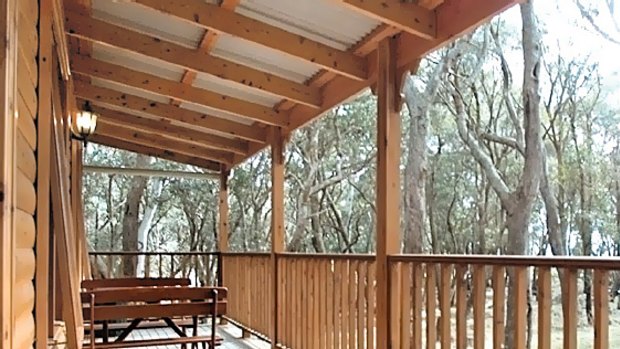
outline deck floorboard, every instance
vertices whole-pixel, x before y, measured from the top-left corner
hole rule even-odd
[[[217,348],[226,349],[266,349],[271,348],[269,344],[255,337],[245,338],[241,338],[241,330],[230,324],[217,326],[217,334],[224,339],[223,344]],[[174,338],[178,337],[176,333],[170,328],[153,328],[151,329],[143,329],[135,330],[128,336],[127,340],[140,340],[151,339]],[[198,335],[210,335],[210,325],[204,324],[199,327],[198,331]],[[148,349],[178,349],[181,345],[170,345],[166,346],[155,346],[145,347]],[[191,329],[188,329],[188,333],[191,333]],[[202,344],[198,347],[202,349]],[[144,349],[144,346],[139,349]]]

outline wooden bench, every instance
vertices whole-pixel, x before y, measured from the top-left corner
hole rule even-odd
[[[82,292],[83,316],[93,324],[97,321],[129,320],[128,325],[113,342],[108,342],[104,336],[104,342],[96,343],[93,330],[90,335],[90,348],[105,349],[179,344],[184,345],[202,343],[204,348],[207,344],[212,348],[222,343],[222,339],[216,336],[216,317],[226,314],[227,298],[227,289],[219,287],[165,287],[111,288],[97,289]],[[125,340],[130,333],[139,326],[142,321],[148,319],[161,319],[180,337],[176,338],[145,340]],[[193,336],[189,337],[173,321],[173,317],[191,317],[196,319],[209,316],[211,320],[211,336],[197,336],[197,325],[194,326]]]
[[[191,283],[189,278],[135,278],[97,279],[82,281],[81,286],[84,289],[88,290],[108,288],[132,287],[150,287],[173,286],[190,286]]]
[[[95,279],[82,281],[81,285],[82,289],[88,290],[127,287],[127,288],[146,287],[181,286],[190,286],[191,282],[189,278],[176,278],[172,277],[162,278],[149,278],[127,277],[125,278]],[[110,323],[106,322],[92,325],[89,324],[84,328],[88,331],[92,330],[101,333],[106,339],[110,333],[125,329],[130,324],[125,322]],[[137,328],[146,329],[166,327],[169,326],[160,320],[149,321],[145,320]],[[186,318],[184,319],[173,319],[177,326],[183,329],[196,327],[194,319]]]

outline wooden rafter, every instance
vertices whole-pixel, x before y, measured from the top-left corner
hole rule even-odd
[[[170,150],[165,150],[158,148],[150,147],[134,143],[127,140],[119,140],[119,139],[97,134],[94,134],[88,139],[94,143],[146,155],[180,163],[191,165],[214,171],[219,170],[220,164],[214,161],[194,156],[189,156]]]
[[[468,32],[473,30],[486,21],[514,5],[523,1],[519,0],[496,0],[492,1],[484,0],[446,0],[435,9],[436,16],[437,34],[436,38],[432,40],[427,40],[411,35],[402,35],[399,39],[397,51],[398,53],[398,66],[401,67],[447,44]],[[434,5],[431,0],[431,5]]]
[[[502,11],[520,2],[520,0],[498,0],[494,1],[480,0],[445,0],[439,5],[431,1],[424,6],[439,6],[435,9],[437,20],[437,38],[429,40],[406,33],[401,34],[397,41],[397,66],[401,72],[409,68],[422,57],[434,50],[472,30]],[[307,124],[351,96],[359,93],[376,81],[376,73],[370,70],[369,81],[365,83],[354,81],[341,76],[333,76],[331,72],[326,71],[318,74],[310,83],[311,86],[317,85],[322,86],[323,103],[319,110],[313,109],[300,105],[296,105],[286,102],[282,104],[279,109],[289,110],[290,114],[289,130],[294,130]],[[386,37],[395,34],[393,26],[384,25],[378,28],[354,49],[359,50],[358,54],[367,54],[368,62],[376,62],[376,54],[373,50],[377,47],[377,42]],[[250,157],[265,147],[251,146],[250,151]],[[465,7],[469,11],[462,11]]]
[[[160,134],[130,129],[126,127],[121,127],[109,121],[102,117],[98,122],[95,133],[113,138],[124,140],[129,140],[133,143],[153,148],[158,148],[164,150],[169,150],[190,156],[198,156],[202,158],[212,160],[221,163],[231,163],[233,160],[233,155],[230,153],[218,151],[200,146],[181,140],[164,137]]]
[[[209,107],[232,113],[244,118],[261,123],[278,126],[286,126],[288,122],[287,115],[261,105],[187,85],[180,82],[170,80],[153,75],[133,70],[117,65],[75,54],[72,58],[72,70],[77,73],[118,83],[151,92],[159,95]]]
[[[315,107],[320,105],[320,91],[316,88],[311,87],[217,57],[210,55],[208,48],[195,50],[164,41],[156,37],[147,35],[134,31],[81,14],[76,11],[68,11],[65,26],[68,34],[73,37],[90,42],[101,43],[159,59],[187,70],[182,80],[186,84],[191,85],[195,78],[197,72],[208,74],[299,103]]]
[[[174,125],[169,122],[164,122],[130,114],[115,110],[94,106],[93,111],[98,114],[100,118],[107,122],[118,126],[130,128],[139,131],[145,131],[151,133],[157,133],[173,139],[190,142],[207,148],[235,153],[235,154],[246,155],[248,150],[248,142],[240,141],[210,134],[202,132],[192,128],[182,126]]]
[[[212,50],[216,43],[218,39],[218,34],[215,32],[210,30],[206,30],[201,40],[197,50],[204,53],[208,54]],[[197,76],[196,72],[191,70],[186,70],[181,80],[181,82],[191,85],[195,80]],[[237,7],[241,0],[222,0],[219,7],[232,11]],[[170,104],[179,105],[179,101],[173,99]]]
[[[395,35],[400,32],[397,28],[384,24],[374,30],[363,40],[352,47],[349,51],[361,56],[366,56],[374,51],[380,41],[388,37]],[[314,76],[308,83],[311,86],[322,88],[330,81],[338,76],[331,71],[323,70]],[[324,112],[335,106],[342,101],[342,96],[333,95],[334,91],[330,91],[331,95],[322,93],[329,98],[323,100],[323,105],[320,107],[323,108]],[[341,77],[342,82],[351,82],[351,87],[355,86],[354,94],[367,87],[367,83],[357,82]],[[287,101],[282,101],[277,108],[280,110],[291,110],[298,105]],[[253,144],[250,146],[249,157],[263,149],[265,145],[259,144]],[[298,124],[297,127],[303,126]],[[308,122],[313,119],[308,119]]]
[[[436,34],[435,12],[422,6],[409,2],[404,2],[400,0],[367,1],[363,0],[339,0],[350,8],[355,10],[367,16],[372,17],[385,23],[399,28],[404,31],[423,38],[429,39],[433,39]]]
[[[159,122],[165,122],[176,121],[209,129],[217,134],[229,136],[253,142],[265,143],[267,139],[265,128],[250,126],[227,120],[167,104],[154,101],[103,87],[96,86],[81,82],[76,82],[75,87],[75,92],[76,96],[103,106],[109,105],[122,108],[134,112],[145,113],[159,118]]]
[[[229,34],[273,49],[318,65],[326,69],[355,80],[366,80],[368,73],[368,66],[366,60],[351,53],[339,50],[299,35],[294,34],[277,27],[239,14],[200,0],[135,0],[135,2],[154,9],[180,18],[206,29]]]

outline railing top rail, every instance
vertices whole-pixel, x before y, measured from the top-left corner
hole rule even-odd
[[[483,265],[516,266],[555,267],[560,268],[620,270],[620,257],[596,257],[574,256],[529,256],[507,255],[441,255],[418,254],[414,255],[391,255],[388,257],[390,262],[406,262],[423,263],[454,264],[459,265],[466,264]]]
[[[216,255],[220,253],[218,252],[192,251],[178,252],[156,251],[143,251],[145,252],[137,251],[89,251],[89,255],[96,256],[114,255],[119,256],[147,255],[151,256],[158,255],[171,255],[175,256],[182,255],[198,255],[202,256],[209,255]]]
[[[315,259],[339,259],[356,260],[375,261],[375,254],[329,254],[323,253],[319,254],[315,253],[298,253],[286,252],[284,253],[277,253],[278,257],[285,258],[292,258]]]
[[[226,252],[221,252],[222,257],[223,256],[239,256],[239,257],[243,256],[252,257],[268,257],[272,254],[269,252],[262,252],[258,251],[250,252],[238,252],[228,251]]]

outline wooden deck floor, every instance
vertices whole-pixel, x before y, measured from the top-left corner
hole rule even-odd
[[[254,337],[243,339],[241,339],[241,330],[230,324],[225,325],[219,325],[217,331],[219,336],[224,339],[223,345],[217,348],[228,349],[267,349],[271,346],[266,342]],[[152,329],[146,329],[136,330],[131,333],[128,339],[148,339],[171,338],[178,337],[170,328],[154,328]],[[206,335],[210,333],[210,328],[206,325],[204,325],[199,328],[199,335]],[[141,347],[144,348],[171,349],[175,348],[176,349],[180,348],[180,345],[170,346],[163,346]]]

